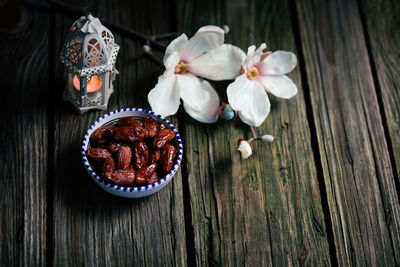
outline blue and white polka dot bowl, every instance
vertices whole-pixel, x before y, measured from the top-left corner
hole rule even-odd
[[[90,127],[84,136],[81,149],[81,155],[85,168],[96,183],[107,192],[121,197],[130,198],[139,198],[148,196],[157,192],[168,184],[176,173],[181,163],[183,152],[183,147],[181,138],[178,132],[171,122],[159,115],[151,111],[137,108],[124,108],[126,109],[121,109],[110,112],[97,119]],[[168,128],[174,131],[176,135],[174,142],[176,147],[178,147],[178,154],[174,165],[171,171],[157,182],[153,184],[140,187],[127,187],[110,184],[102,180],[99,175],[97,175],[90,165],[85,153],[88,147],[91,134],[98,128],[107,123],[122,117],[132,117],[151,117],[160,123],[162,123]]]

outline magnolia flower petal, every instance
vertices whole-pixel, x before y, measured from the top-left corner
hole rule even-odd
[[[255,52],[257,55],[261,55],[263,54],[263,50],[267,48],[267,45],[264,43],[263,42],[260,46]]]
[[[170,55],[164,63],[166,69],[164,72],[164,76],[170,76],[174,74],[175,72],[175,68],[178,63],[179,63],[180,59],[178,52],[175,51]]]
[[[190,73],[186,73],[186,74],[175,75],[177,76],[177,85],[180,89],[180,96],[185,103],[185,101],[194,103],[192,104],[195,108],[199,108],[203,105],[202,102],[206,100],[201,98],[196,94],[198,94],[198,90],[200,86],[200,79],[194,75]],[[198,104],[198,106],[195,105]]]
[[[257,82],[251,82],[252,86],[248,86],[248,100],[247,98],[248,103],[238,112],[239,116],[243,122],[249,125],[257,127],[260,126],[267,117],[270,111],[270,102],[267,94],[261,84]]]
[[[254,45],[249,47],[248,50],[247,56],[243,62],[243,69],[246,71],[250,69],[253,66],[259,63],[262,55],[263,54],[263,50],[267,47],[265,43],[262,43],[258,49],[256,51]]]
[[[190,72],[198,76],[206,78],[212,80],[222,80],[233,79],[239,75],[240,73],[241,64],[246,54],[239,48],[233,45],[227,44],[223,44],[217,48],[213,49],[201,56],[196,58],[189,64]]]
[[[179,75],[178,79],[178,83],[181,89],[181,96],[184,103],[184,107],[187,113],[193,118],[201,122],[206,123],[213,123],[218,120],[219,110],[219,106],[220,102],[219,97],[208,81],[201,80],[190,74],[188,75]]]
[[[235,81],[228,86],[227,90],[227,94],[229,103],[233,109],[237,111],[242,121],[249,125],[258,127],[265,120],[268,115],[270,111],[270,103],[267,94],[264,89],[262,85],[257,81],[248,80],[245,74],[243,74],[235,79]]]
[[[260,86],[257,90],[257,93],[252,93],[251,100],[252,103],[247,106],[246,109],[242,109],[242,110],[238,112],[240,119],[245,123],[251,126],[257,127],[261,125],[265,120],[267,118],[271,108],[271,105],[269,101],[268,96],[264,89]]]
[[[181,54],[181,57],[185,62],[190,63],[193,59],[202,54],[216,48],[224,43],[224,33],[223,29],[219,28],[220,27],[209,25],[211,26],[205,26],[199,29],[193,37],[189,39],[188,44]]]
[[[253,86],[253,82],[249,81],[246,76],[246,74],[242,74],[235,79],[235,81],[228,85],[227,89],[227,93],[228,101],[231,106],[234,110],[238,111],[242,109],[247,105],[248,105],[248,100],[250,89],[247,87],[251,87]]]
[[[250,45],[252,46],[248,47],[247,55],[248,57],[252,57],[253,56],[256,49],[256,46],[254,45]]]
[[[247,66],[249,62],[252,58],[254,55],[255,49],[256,51],[256,47],[257,46],[253,45],[249,47],[248,48],[247,54],[244,60],[243,61],[242,66],[243,70],[246,70],[247,68]]]
[[[149,92],[148,97],[148,101],[150,105],[152,110],[156,113],[160,114],[163,116],[167,116],[172,115],[176,113],[179,107],[180,103],[180,92],[179,88],[176,83],[176,79],[177,75],[174,75],[167,77],[160,75],[158,79],[158,82],[154,88]]]
[[[295,54],[291,52],[285,51],[276,51],[268,56],[261,62],[258,64],[258,68],[261,74],[266,75],[275,75],[286,74],[290,72],[296,67],[297,63],[297,58]]]
[[[269,92],[278,97],[286,99],[289,99],[296,95],[298,91],[297,87],[291,79],[285,75],[261,75],[257,77],[257,79]]]
[[[163,60],[163,64],[166,65],[167,60],[171,55],[172,53],[177,52],[179,55],[187,45],[188,43],[188,39],[186,35],[184,34],[182,34],[171,42],[166,49]]]

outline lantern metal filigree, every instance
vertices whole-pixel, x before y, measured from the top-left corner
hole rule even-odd
[[[61,52],[60,59],[67,69],[67,85],[63,95],[64,99],[72,103],[81,114],[91,109],[99,109],[106,110],[109,98],[113,91],[113,82],[118,72],[115,68],[115,64],[119,47],[114,41],[114,36],[107,28],[102,25],[99,19],[89,15],[83,16],[74,23],[68,35]]]

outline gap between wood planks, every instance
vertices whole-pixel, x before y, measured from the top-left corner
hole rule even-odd
[[[289,0],[289,6],[293,33],[297,52],[302,85],[306,107],[307,121],[308,119],[310,134],[311,144],[313,152],[315,165],[317,173],[317,177],[321,199],[323,212],[326,226],[327,240],[328,240],[330,255],[332,266],[338,266],[337,253],[334,240],[332,221],[330,214],[324,178],[320,152],[318,143],[316,127],[313,112],[313,108],[312,106],[310,92],[305,65],[304,56],[302,48],[301,39],[299,32],[299,20],[295,0]]]

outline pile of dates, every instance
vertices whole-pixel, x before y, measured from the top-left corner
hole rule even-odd
[[[153,119],[149,117],[142,119],[131,117],[124,117],[113,123],[105,125],[95,130],[90,138],[90,147],[86,151],[86,155],[95,171],[105,181],[116,185],[129,186],[140,186],[153,184],[170,172],[174,164],[178,151],[170,142],[174,140],[175,135],[174,131],[166,128],[164,124],[158,123]]]

